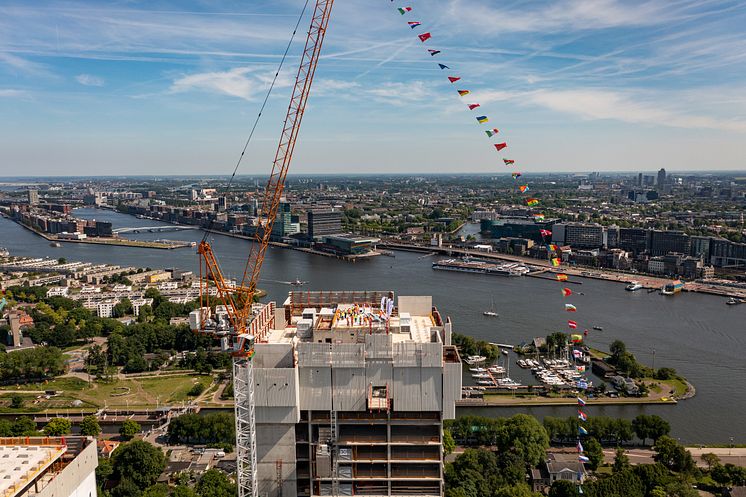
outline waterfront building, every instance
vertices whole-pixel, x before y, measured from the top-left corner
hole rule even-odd
[[[716,238],[711,238],[710,247],[710,263],[717,267],[746,267],[746,244],[732,242],[726,239]]]
[[[381,241],[377,238],[349,235],[337,235],[335,236],[324,236],[322,242],[315,245],[317,249],[339,255],[363,255],[375,249],[375,245]]]
[[[0,467],[0,493],[6,497],[91,497],[97,494],[95,471],[98,464],[97,446],[93,438],[87,437],[69,436],[65,437],[38,437],[4,438],[0,439],[0,457],[3,463]]]
[[[259,494],[292,497],[319,495],[440,496],[444,493],[443,464],[443,420],[455,418],[455,400],[460,398],[462,367],[457,348],[451,344],[452,323],[441,315],[429,296],[396,296],[390,291],[324,291],[320,292],[291,292],[281,308],[270,302],[274,324],[265,339],[255,345],[254,365],[258,476]]]
[[[650,231],[643,228],[620,228],[619,233],[619,238],[618,247],[626,251],[636,254],[640,254],[648,251],[649,249]]]
[[[544,238],[539,231],[543,229],[550,230],[556,221],[550,220],[543,222],[536,222],[532,219],[520,218],[504,218],[497,220],[482,220],[480,223],[480,229],[483,234],[493,238],[525,238],[530,239],[536,242],[542,242]]]
[[[690,247],[691,243],[688,235],[682,231],[656,230],[652,230],[650,236],[650,251],[653,256],[665,255],[673,252],[686,254],[690,254]]]
[[[552,239],[553,243],[564,245],[569,245],[575,248],[588,249],[601,248],[605,246],[605,231],[602,225],[595,223],[564,223],[560,224],[555,224],[553,228]],[[559,234],[555,239],[555,233]]]
[[[342,225],[342,212],[331,210],[318,211],[310,210],[307,214],[308,238],[312,240],[323,236],[339,234],[343,232]]]
[[[38,190],[34,189],[28,189],[27,194],[28,204],[33,206],[39,204],[39,194]]]
[[[698,236],[690,236],[690,255],[696,258],[701,258],[705,261],[710,261],[710,249],[711,237],[702,236]]]

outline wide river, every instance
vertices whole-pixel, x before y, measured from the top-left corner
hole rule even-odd
[[[733,436],[736,443],[746,443],[746,306],[725,306],[725,298],[685,293],[670,298],[644,292],[626,292],[622,284],[584,279],[582,285],[570,285],[576,293],[569,300],[579,308],[576,314],[564,313],[564,302],[557,282],[533,278],[508,278],[431,270],[432,257],[400,252],[394,257],[383,256],[355,263],[283,249],[269,248],[260,287],[269,291],[269,297],[281,303],[292,288],[288,282],[297,279],[309,282],[303,289],[318,290],[392,290],[401,295],[432,295],[436,306],[453,320],[456,331],[493,342],[519,343],[566,328],[566,319],[575,319],[581,327],[603,326],[603,332],[590,331],[588,344],[604,350],[613,339],[622,339],[642,363],[652,364],[655,349],[655,367],[674,367],[696,386],[697,395],[676,405],[622,406],[593,407],[589,413],[632,418],[641,413],[660,414],[670,421],[674,436],[688,443],[728,443]],[[52,248],[48,242],[10,221],[0,218],[0,246],[19,256],[48,257],[155,268],[174,267],[196,270],[198,259],[193,249],[163,250],[81,244],[63,244],[61,248]],[[210,236],[225,275],[240,276],[250,242],[225,236]],[[115,227],[153,226],[163,224],[103,210],[78,209],[76,216],[111,221]],[[536,415],[571,416],[573,408],[561,407],[469,409],[484,415],[510,415],[518,411]],[[171,233],[145,233],[133,236],[142,239],[164,238],[200,241],[203,232],[194,230]],[[493,298],[500,318],[485,318],[481,313],[490,307]],[[513,366],[511,376],[520,380],[529,380],[525,372]]]

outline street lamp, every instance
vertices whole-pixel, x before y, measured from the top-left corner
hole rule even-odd
[[[732,455],[732,449],[734,445],[734,438],[732,435],[730,438],[730,442],[729,455]]]

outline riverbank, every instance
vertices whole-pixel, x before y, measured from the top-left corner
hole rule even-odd
[[[3,214],[3,216],[31,232],[39,236],[52,243],[71,243],[116,246],[169,250],[181,248],[186,248],[191,246],[191,242],[173,241],[166,242],[150,241],[132,240],[124,238],[107,238],[101,237],[81,239],[69,239],[63,238],[38,231]]]
[[[606,269],[584,268],[563,265],[558,268],[553,267],[549,261],[520,256],[452,247],[441,247],[423,246],[390,242],[380,242],[377,247],[392,250],[425,253],[435,255],[460,256],[468,256],[483,259],[516,262],[536,267],[545,271],[527,275],[544,279],[552,279],[545,274],[560,272],[572,276],[628,284],[634,281],[642,284],[645,289],[652,290],[658,290],[670,283],[671,279],[636,273],[631,273]],[[701,293],[726,297],[746,298],[746,290],[736,288],[719,286],[698,282],[686,282],[682,291],[688,292]]]
[[[456,401],[456,407],[510,407],[529,406],[533,407],[552,406],[577,406],[577,398],[552,398],[536,396],[531,397],[517,396],[512,396],[497,394],[486,394],[483,399],[471,398],[461,399]],[[629,405],[658,404],[656,405],[676,405],[678,400],[668,397],[635,398],[619,397],[617,398],[603,398],[587,400],[586,404],[591,407],[596,406]]]

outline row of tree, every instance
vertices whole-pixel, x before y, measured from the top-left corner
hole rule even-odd
[[[471,355],[481,355],[487,358],[487,361],[493,361],[499,356],[499,348],[483,340],[477,340],[470,336],[453,333],[452,336],[452,343],[457,346],[462,357],[465,357]]]
[[[65,360],[61,350],[55,347],[36,347],[38,348],[20,350],[9,354],[0,354],[0,381],[6,382],[15,381],[42,380],[62,374],[65,370]]]
[[[233,444],[235,441],[235,426],[233,416],[227,413],[216,413],[203,416],[195,414],[186,414],[173,419],[169,424],[168,429],[168,438],[171,443],[224,444]]]
[[[644,445],[649,438],[656,442],[661,436],[670,433],[670,424],[660,416],[640,414],[632,420],[602,416],[592,416],[583,425],[590,435],[606,445],[617,445],[631,442],[635,435]],[[554,441],[561,443],[573,442],[577,438],[579,423],[577,417],[559,418],[548,416],[544,418],[543,424],[550,438]]]

